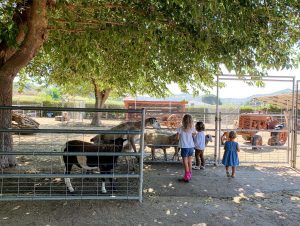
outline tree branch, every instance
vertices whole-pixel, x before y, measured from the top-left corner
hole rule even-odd
[[[26,26],[28,30],[25,37],[20,37],[19,41],[21,44],[18,50],[13,54],[8,54],[11,56],[3,64],[3,65],[0,69],[0,76],[13,76],[17,74],[23,67],[27,65],[29,61],[33,58],[44,42],[47,38],[47,33],[48,35],[47,28],[48,23],[47,14],[47,3],[50,3],[46,0],[33,0],[23,13],[25,13],[29,16],[26,16],[27,21],[23,21]],[[11,49],[6,51],[12,51]]]
[[[91,21],[93,20],[85,21],[67,21],[63,19],[55,19],[54,21],[58,22],[67,23],[73,23],[85,25],[98,25],[107,24],[118,25],[123,26],[127,24],[124,23],[109,21],[99,21],[95,20]]]

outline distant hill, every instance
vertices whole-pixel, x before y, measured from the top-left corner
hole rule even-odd
[[[189,103],[193,103],[196,105],[203,103],[202,100],[202,96],[198,96],[194,97],[193,95],[189,94],[179,94],[177,95],[176,95],[164,98],[156,98],[145,96],[139,96],[138,95],[137,100],[144,100],[148,101],[152,100],[163,101],[180,101],[185,100],[189,102]],[[282,90],[267,94],[262,94],[252,95],[248,97],[244,98],[220,98],[222,104],[230,104],[243,105],[247,103],[253,99],[253,98],[261,96],[266,96],[282,94],[289,93],[293,91],[290,89],[284,89]]]
[[[260,94],[252,95],[248,97],[244,98],[221,98],[221,102],[224,104],[228,103],[228,104],[230,103],[239,105],[243,105],[247,103],[253,99],[253,98],[263,96],[269,96],[283,94],[287,93],[291,93],[293,91],[290,89],[284,89],[279,91],[278,91],[267,94]]]

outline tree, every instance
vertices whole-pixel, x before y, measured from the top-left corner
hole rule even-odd
[[[202,100],[203,102],[208,104],[215,105],[217,104],[222,105],[221,100],[217,98],[217,96],[209,94],[210,95],[206,95],[202,96]]]
[[[97,1],[73,0],[64,1],[60,0],[4,0],[0,5],[0,105],[10,105],[12,94],[11,90],[13,79],[20,70],[26,66],[42,47],[41,57],[49,58],[49,62],[57,62],[56,66],[49,65],[48,72],[52,77],[51,68],[63,68],[67,73],[69,79],[88,71],[90,75],[96,76],[95,81],[102,80],[104,90],[116,87],[122,89],[118,85],[122,80],[121,87],[129,87],[130,92],[143,91],[145,87],[150,87],[152,93],[163,95],[167,83],[174,81],[179,84],[180,88],[185,92],[190,85],[196,93],[206,86],[214,86],[213,74],[221,72],[220,65],[224,64],[229,70],[233,70],[240,76],[249,73],[253,75],[263,76],[265,71],[271,68],[289,68],[296,65],[298,57],[295,52],[299,41],[299,17],[300,7],[297,0],[267,1],[186,1],[171,0],[167,1],[150,0],[136,1],[109,1],[101,0]],[[10,114],[1,114],[0,121],[0,127],[5,128],[10,127]],[[11,138],[4,144],[6,152],[11,149]],[[10,161],[2,159],[2,166],[6,167]],[[87,59],[98,59],[96,66],[92,64],[96,61]],[[110,84],[111,79],[118,82]]]

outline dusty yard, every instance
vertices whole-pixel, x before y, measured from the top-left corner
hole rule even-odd
[[[189,183],[181,183],[177,181],[183,172],[180,164],[155,164],[145,166],[144,202],[140,203],[135,201],[29,201],[1,202],[0,217],[0,225],[46,225],[52,226],[61,225],[159,225],[295,225],[299,225],[300,217],[300,174],[287,167],[239,167],[236,178],[230,179],[225,176],[223,167],[207,167],[206,171],[193,171],[193,180]]]
[[[0,225],[15,226],[22,225],[47,225],[51,226],[68,225],[183,225],[299,225],[300,219],[300,174],[286,166],[270,167],[270,165],[240,166],[234,179],[226,177],[223,166],[214,167],[210,165],[203,171],[193,171],[193,180],[189,183],[181,183],[177,181],[182,175],[182,167],[180,163],[161,163],[145,164],[144,169],[144,198],[142,203],[135,201],[98,201],[94,200],[68,201],[2,201],[0,212]],[[66,140],[75,139],[89,140],[91,135],[86,136],[73,134],[66,136],[59,136],[48,134],[22,136],[14,135],[15,150],[57,151]],[[48,168],[57,172],[63,172],[63,168],[58,157],[44,158],[37,158],[33,161],[30,156],[18,156],[19,165],[16,170],[25,170],[27,174],[38,171],[42,172]],[[250,150],[243,150],[240,155],[241,160],[249,159],[268,160],[273,159],[279,162],[286,159],[286,151],[280,152],[276,150],[263,150],[259,152]],[[56,122],[52,119],[41,119],[41,128],[64,128],[70,126],[81,129],[88,128],[87,122],[69,124]],[[213,159],[213,142],[205,152],[209,163]],[[106,121],[107,128],[118,123],[118,121]],[[150,151],[146,149],[146,160],[150,158]],[[167,150],[170,158],[173,153],[173,149]],[[162,151],[157,151],[158,158],[162,158]]]

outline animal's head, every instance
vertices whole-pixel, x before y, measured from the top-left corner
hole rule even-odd
[[[111,140],[101,140],[101,143],[104,144],[111,144],[117,147],[124,147],[127,143],[128,142],[127,139],[125,139],[121,137]],[[123,149],[119,150],[120,151]]]
[[[170,144],[175,145],[173,144],[178,144],[179,140],[177,138],[177,134],[174,134],[169,137],[170,143]]]
[[[205,136],[205,144],[209,143],[207,142],[212,142],[213,141],[212,136],[213,135],[208,134],[206,135]]]
[[[91,141],[89,142],[92,142],[96,144],[100,144],[102,139],[102,135],[97,135],[89,140]]]
[[[152,117],[151,118],[147,118],[145,121],[145,126],[151,126],[156,129],[160,129],[161,128],[160,124],[157,120],[156,118]]]

